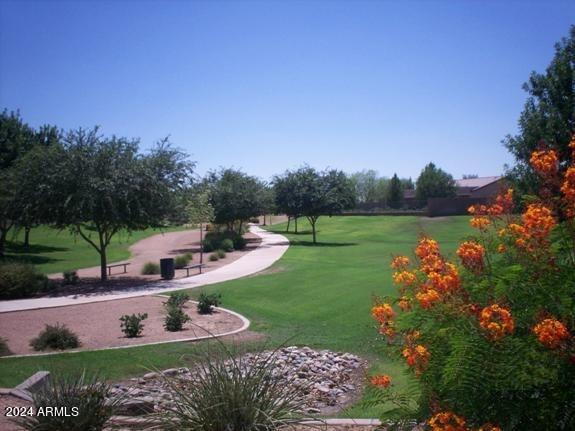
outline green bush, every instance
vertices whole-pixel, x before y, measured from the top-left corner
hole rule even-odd
[[[299,420],[304,407],[303,390],[284,383],[273,375],[275,356],[262,354],[253,361],[245,359],[226,348],[222,347],[221,352],[211,349],[199,363],[195,378],[182,385],[180,380],[176,377],[163,376],[165,386],[174,402],[169,407],[155,414],[153,418],[162,423],[158,429],[171,431],[186,430],[219,431],[223,430],[246,431],[267,431],[281,429],[292,429],[288,427]]]
[[[227,238],[223,240],[221,244],[221,249],[222,249],[227,252],[232,252],[234,249],[234,244],[232,240],[228,238]]]
[[[175,268],[179,269],[184,267],[187,266],[192,259],[192,253],[185,253],[185,254],[177,256],[176,257],[174,263],[175,261]]]
[[[206,294],[202,292],[198,299],[197,309],[199,314],[211,314],[213,311],[213,307],[218,307],[221,303],[221,294]]]
[[[222,259],[226,257],[226,253],[223,249],[219,249],[214,253],[219,257],[217,258]]]
[[[207,253],[208,253],[216,249],[218,247],[215,247],[214,242],[211,238],[205,238],[203,241],[203,251]]]
[[[214,253],[209,256],[209,261],[218,261],[219,259],[218,255],[215,253]]]
[[[182,308],[184,305],[190,298],[189,294],[185,292],[174,292],[176,293],[171,294],[166,303],[163,303],[167,306],[173,306]]]
[[[28,264],[12,262],[0,264],[0,299],[10,299],[30,297],[40,292],[50,290],[54,285],[42,274],[37,271],[32,265]]]
[[[246,247],[247,243],[246,239],[242,236],[241,235],[237,235],[232,239],[233,241],[233,246],[235,250],[242,250]]]
[[[132,338],[140,336],[144,328],[142,321],[148,318],[148,313],[142,314],[123,315],[120,319],[122,332],[129,338]]]
[[[8,347],[6,340],[4,338],[0,338],[0,356],[7,356],[12,354],[12,353]]]
[[[191,319],[182,309],[182,308],[174,305],[170,305],[166,302],[167,314],[164,323],[164,327],[166,330],[171,332],[180,331],[183,329],[183,325]]]
[[[76,334],[70,330],[64,325],[58,323],[54,326],[50,325],[46,325],[45,328],[37,337],[30,341],[30,345],[37,351],[42,351],[48,349],[63,350],[80,347],[80,343]]]
[[[160,272],[160,265],[154,262],[148,262],[146,263],[145,263],[141,271],[142,276],[143,275],[152,275],[159,274]]]
[[[32,394],[34,411],[38,412],[41,408],[45,412],[47,407],[65,409],[66,414],[49,414],[26,416],[13,420],[24,429],[32,431],[100,431],[106,428],[108,420],[117,412],[120,405],[124,402],[126,395],[112,395],[111,387],[106,383],[98,381],[96,377],[88,378],[84,373],[79,376],[69,376],[62,378],[52,376],[47,385]]]
[[[80,279],[76,271],[64,271],[63,274],[63,285],[76,285],[78,284]]]

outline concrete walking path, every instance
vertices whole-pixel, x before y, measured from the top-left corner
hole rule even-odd
[[[289,246],[289,240],[282,235],[272,233],[252,225],[249,230],[263,239],[257,248],[231,263],[210,272],[170,281],[161,281],[143,286],[137,286],[131,289],[126,289],[102,293],[84,294],[59,297],[49,297],[4,301],[0,301],[0,313],[4,312],[28,310],[81,304],[159,294],[168,291],[189,289],[241,278],[264,270],[280,259]]]

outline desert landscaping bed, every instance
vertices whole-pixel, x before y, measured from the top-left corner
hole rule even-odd
[[[218,335],[242,328],[243,322],[239,317],[220,309],[216,309],[213,314],[199,315],[194,302],[189,302],[184,310],[191,318],[182,331],[168,332],[163,327],[165,312],[163,304],[167,298],[158,296],[143,296],[141,297],[61,307],[24,311],[0,313],[0,337],[5,338],[12,354],[27,354],[36,353],[28,343],[43,330],[45,324],[64,324],[78,335],[81,345],[80,350],[127,346],[193,338],[211,334]],[[147,313],[149,317],[143,321],[145,325],[142,336],[134,338],[126,338],[120,328],[119,318],[124,314]]]

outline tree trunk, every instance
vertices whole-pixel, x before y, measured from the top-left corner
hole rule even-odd
[[[5,247],[7,235],[8,230],[4,229],[1,229],[0,232],[0,258],[4,258],[5,256]]]
[[[291,216],[288,216],[288,224],[287,222],[286,232],[289,232],[289,229],[291,220]]]
[[[296,215],[294,223],[295,225],[295,231],[294,231],[297,235],[298,231],[298,227],[297,220],[298,222],[298,218]]]
[[[24,241],[24,246],[27,250],[29,248],[30,244],[30,234],[31,228],[27,226],[23,229],[25,230]]]
[[[200,264],[203,264],[203,230],[202,223],[200,223]]]
[[[98,232],[99,236],[99,240],[100,246],[99,250],[101,263],[100,261],[101,269],[101,281],[107,281],[108,277],[107,270],[107,264],[106,245],[103,234],[102,232]]]
[[[316,244],[316,219],[312,219],[311,221],[313,237],[313,244]]]

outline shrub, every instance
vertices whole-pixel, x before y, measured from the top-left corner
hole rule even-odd
[[[46,276],[40,274],[32,265],[21,263],[9,262],[0,264],[0,299],[9,299],[30,297],[37,293],[51,289],[55,284],[50,283]]]
[[[154,262],[148,262],[146,263],[145,263],[141,271],[142,276],[143,275],[152,275],[159,274],[160,272],[160,265]]]
[[[185,254],[177,256],[175,259],[175,268],[182,268],[188,265],[189,263],[192,259],[192,254],[190,253],[185,253]]]
[[[210,261],[218,261],[219,259],[218,255],[215,253],[214,253],[210,255],[209,258]]]
[[[80,279],[76,271],[64,271],[63,274],[63,285],[77,285]]]
[[[245,359],[222,347],[221,352],[211,349],[200,362],[194,379],[186,381],[185,385],[176,377],[162,376],[173,403],[154,415],[160,423],[161,430],[192,430],[215,431],[225,430],[246,431],[264,431],[281,429],[300,420],[298,416],[304,407],[301,389],[281,383],[280,379],[274,378],[273,371],[275,356],[263,356],[254,361]]]
[[[498,196],[492,205],[477,205],[470,208],[471,224],[479,233],[462,242],[456,252],[461,265],[450,262],[440,253],[439,244],[430,238],[422,237],[415,250],[416,262],[412,266],[408,257],[398,255],[392,262],[394,282],[400,286],[401,297],[396,300],[403,312],[397,318],[390,302],[382,300],[373,307],[372,314],[378,323],[380,333],[385,335],[393,345],[403,344],[399,352],[420,381],[419,419],[427,418],[432,429],[447,422],[461,424],[457,429],[472,429],[489,423],[505,430],[575,430],[575,333],[573,300],[575,293],[575,159],[569,167],[560,168],[556,152],[542,147],[531,155],[532,169],[539,174],[543,189],[538,197],[530,196],[520,217],[513,215],[513,190],[509,189]],[[399,399],[400,395],[391,393],[381,400]],[[575,150],[575,136],[569,147]]]
[[[13,420],[25,430],[62,431],[83,431],[87,430],[98,431],[104,430],[110,418],[114,415],[125,398],[125,395],[112,395],[111,387],[106,383],[98,381],[96,377],[87,378],[84,372],[79,376],[69,376],[62,378],[52,376],[47,385],[32,394],[34,411],[38,412],[41,407],[45,412],[47,407],[52,408],[56,407],[64,409],[67,414],[49,414],[26,416]]]
[[[80,347],[80,343],[76,334],[70,330],[64,325],[58,323],[54,326],[50,325],[46,325],[45,328],[37,337],[30,341],[30,345],[37,351],[42,351],[48,349],[63,350]]]
[[[197,309],[199,314],[211,314],[213,311],[213,307],[218,307],[221,303],[221,294],[206,294],[202,292],[198,299]]]
[[[121,321],[121,330],[128,338],[132,338],[140,336],[144,328],[142,321],[148,318],[148,313],[142,314],[123,315],[119,320]]]
[[[216,249],[216,248],[212,239],[210,238],[204,238],[203,243],[203,251],[207,253],[208,253]]]
[[[7,356],[12,354],[12,353],[8,347],[6,340],[4,338],[0,338],[0,356]]]
[[[226,257],[226,253],[223,249],[219,249],[214,253],[219,257],[217,258],[222,259]]]
[[[180,331],[183,329],[183,325],[191,319],[187,314],[185,314],[181,307],[166,304],[167,308],[167,314],[165,318],[164,324],[164,328],[168,331],[174,332],[176,331]]]
[[[225,251],[226,252],[232,252],[234,249],[234,245],[232,240],[228,238],[227,238],[223,240],[221,244],[221,249]]]
[[[247,243],[246,239],[242,236],[241,235],[237,235],[233,237],[233,246],[235,250],[242,250],[246,247]]]
[[[172,294],[171,294],[168,300],[165,304],[167,306],[173,306],[182,308],[184,305],[190,298],[189,294],[185,292],[176,292]]]

